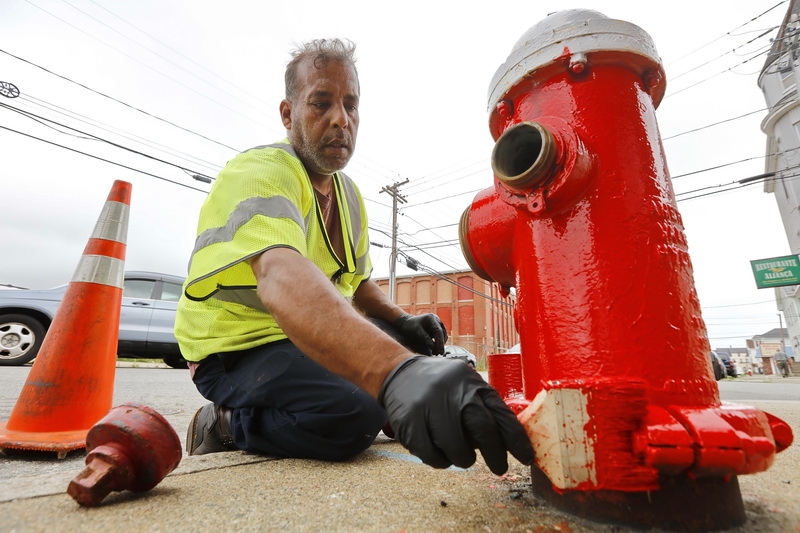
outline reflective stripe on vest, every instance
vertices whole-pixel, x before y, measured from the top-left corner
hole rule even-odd
[[[259,215],[271,218],[288,218],[299,224],[307,234],[308,220],[304,220],[297,206],[285,197],[275,196],[270,198],[258,197],[251,197],[239,203],[229,217],[225,225],[221,227],[211,228],[204,231],[198,236],[191,257],[204,247],[217,243],[231,241],[237,230],[255,216]]]
[[[220,286],[218,291],[213,294],[211,298],[230,303],[234,303],[269,313],[269,312],[262,302],[253,288],[244,287],[231,288]]]

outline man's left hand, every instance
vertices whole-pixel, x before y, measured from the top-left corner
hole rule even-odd
[[[397,329],[410,340],[418,342],[430,349],[433,355],[440,355],[444,354],[444,345],[448,338],[447,330],[441,320],[437,315],[430,313],[416,316],[408,314],[404,314],[397,318],[394,324]]]

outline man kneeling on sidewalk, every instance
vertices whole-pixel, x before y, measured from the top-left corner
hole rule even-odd
[[[354,151],[359,120],[360,89],[351,42],[321,39],[306,44],[295,50],[285,72],[286,94],[278,109],[289,137],[275,144],[250,149],[232,159],[218,176],[202,208],[188,276],[178,308],[175,332],[199,392],[212,402],[194,415],[187,438],[188,453],[199,454],[236,449],[277,456],[345,460],[368,448],[388,419],[398,440],[426,463],[437,468],[473,465],[478,447],[491,470],[499,475],[507,470],[507,451],[527,465],[533,461],[533,450],[525,430],[494,389],[462,361],[418,355],[443,352],[446,331],[436,315],[410,316],[393,304],[370,278],[371,268],[365,204],[356,184],[342,172]]]

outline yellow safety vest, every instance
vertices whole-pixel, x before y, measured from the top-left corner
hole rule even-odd
[[[354,182],[341,172],[334,174],[333,179],[344,238],[345,258],[337,257],[330,243],[312,185],[305,169],[286,139],[282,143],[254,148],[240,154],[230,161],[219,175],[201,209],[195,245],[189,266],[189,272],[177,310],[175,332],[183,357],[190,361],[199,361],[214,353],[242,350],[287,338],[256,294],[257,281],[247,260],[271,248],[286,247],[294,249],[317,265],[345,298],[351,298],[361,282],[370,276],[372,267],[368,252],[369,244],[366,213],[362,196]]]

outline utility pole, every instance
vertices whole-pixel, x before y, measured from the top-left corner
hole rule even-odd
[[[392,240],[390,260],[390,270],[389,283],[390,293],[389,297],[392,302],[396,304],[396,273],[397,251],[397,233],[398,227],[397,223],[398,203],[407,203],[405,196],[399,193],[399,187],[409,182],[409,178],[401,182],[396,182],[391,186],[384,186],[380,192],[389,194],[393,198],[392,213]]]

